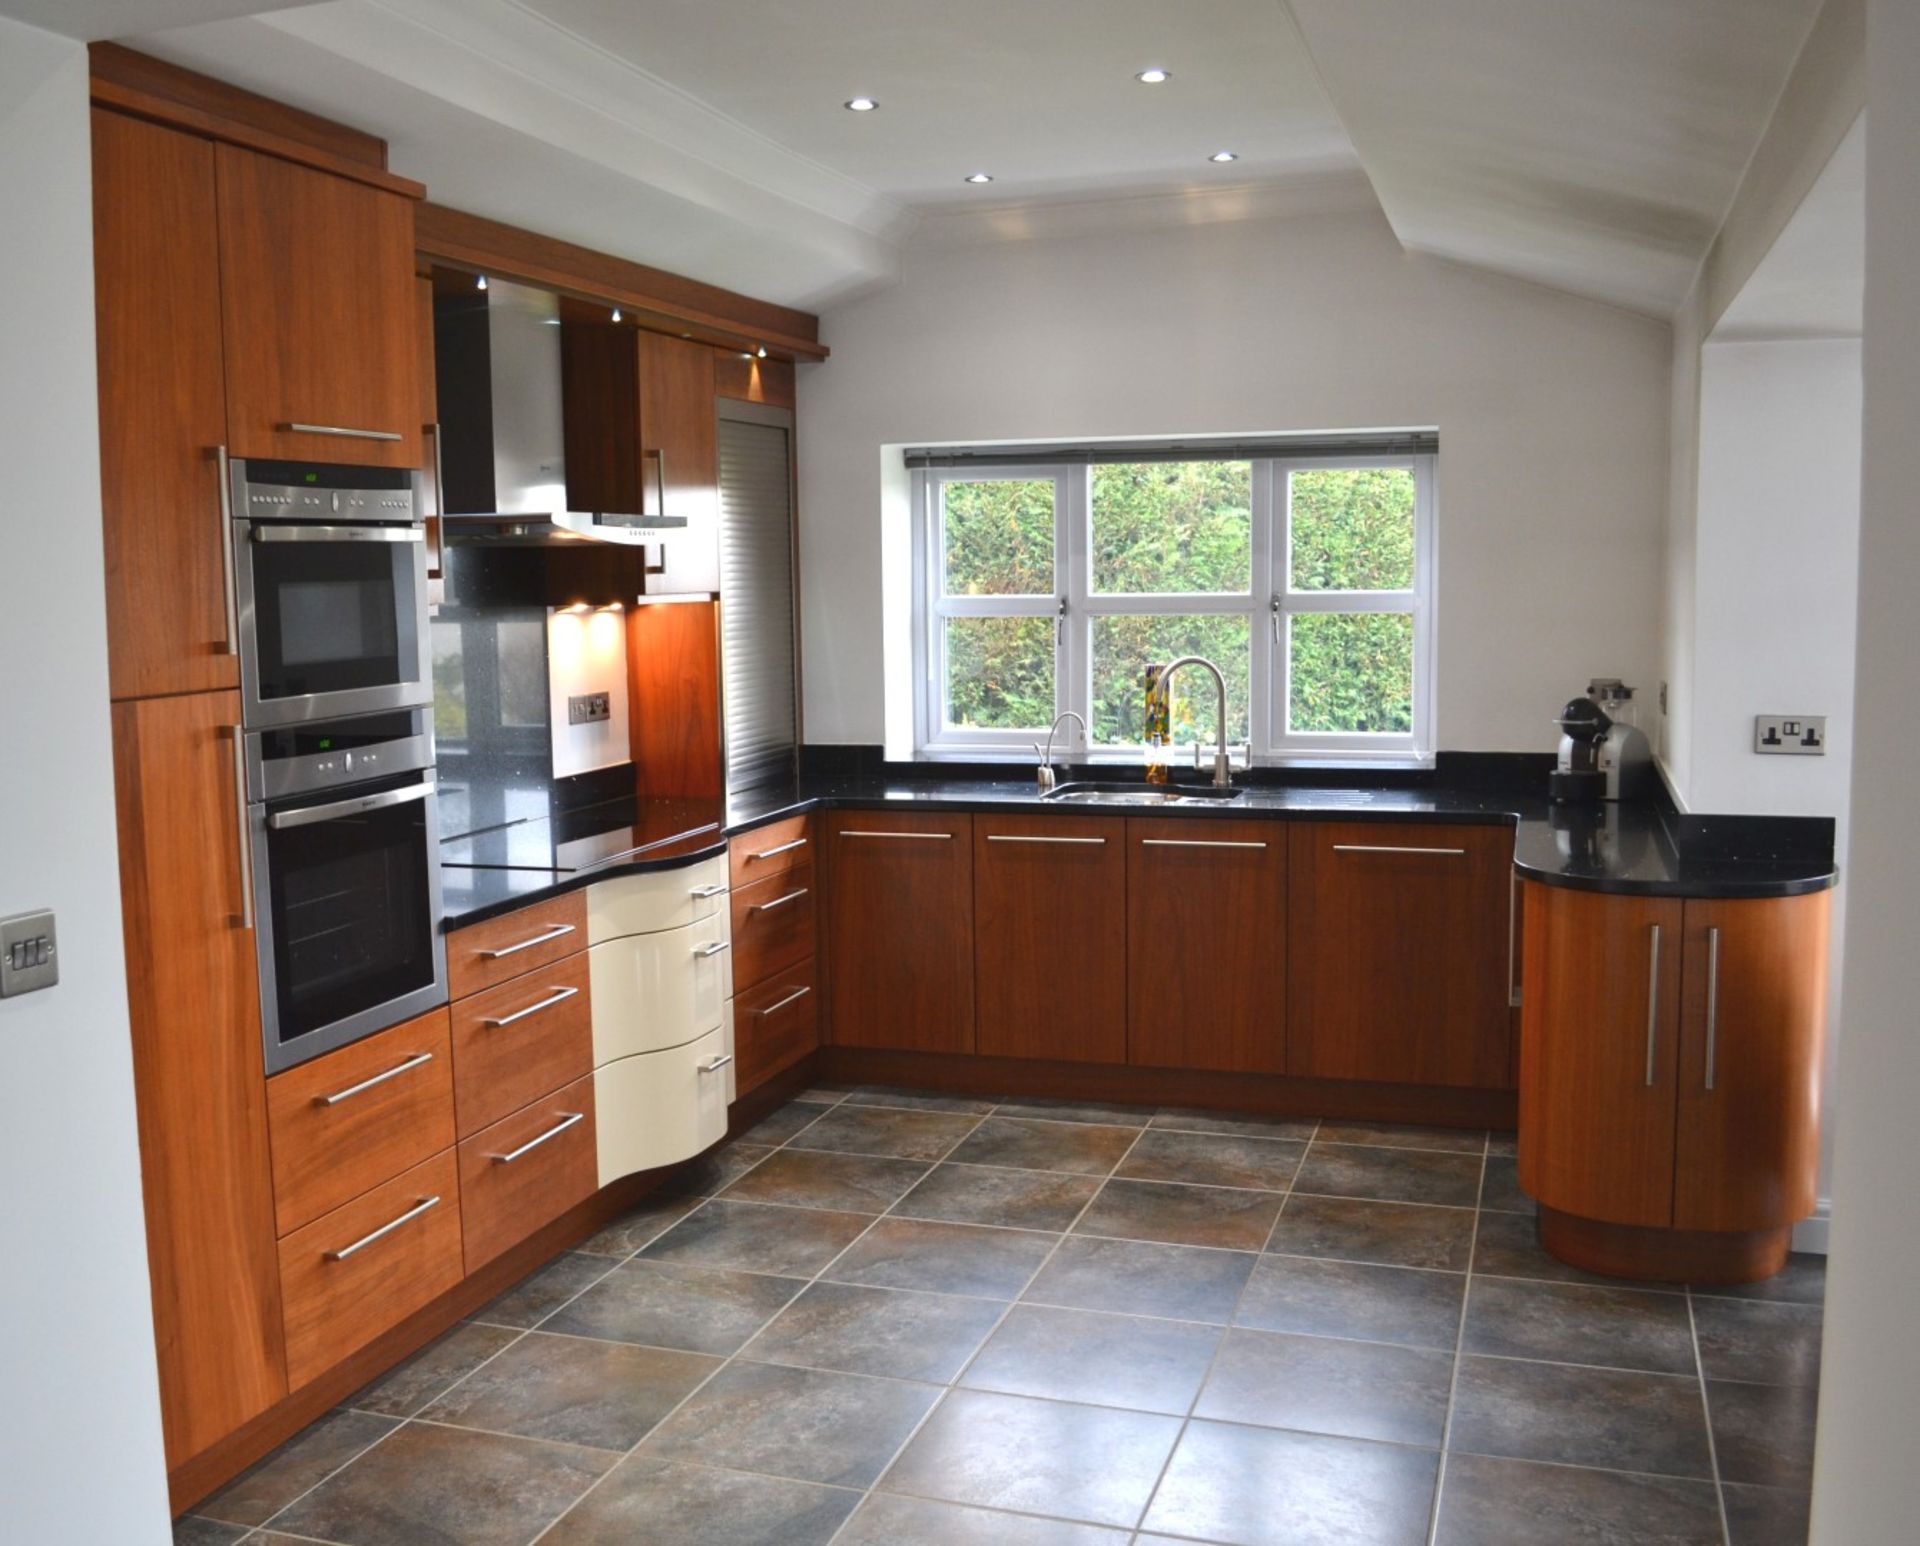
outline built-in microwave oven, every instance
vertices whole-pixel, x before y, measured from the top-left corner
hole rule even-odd
[[[227,475],[232,517],[227,524],[240,655],[243,723],[258,728],[406,708],[432,702],[425,531],[416,471],[235,458]]]

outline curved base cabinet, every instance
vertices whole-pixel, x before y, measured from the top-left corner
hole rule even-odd
[[[727,1089],[724,1028],[719,1027],[683,1046],[623,1058],[598,1068],[593,1076],[598,1152],[598,1184],[603,1187],[622,1176],[668,1165],[697,1155],[724,1137],[727,1129]]]
[[[1539,1242],[1550,1254],[1587,1272],[1653,1282],[1689,1283],[1704,1286],[1748,1283],[1771,1277],[1784,1266],[1791,1247],[1791,1226],[1740,1232],[1618,1225],[1583,1218],[1543,1206],[1539,1214]]]

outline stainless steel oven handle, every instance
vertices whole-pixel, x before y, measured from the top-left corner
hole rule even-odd
[[[234,543],[230,459],[225,444],[215,447],[219,486],[220,531],[224,589],[223,602],[225,635],[224,652],[230,656],[238,654],[238,617],[235,550]]]
[[[275,830],[294,828],[421,800],[434,793],[435,785],[430,781],[413,786],[322,805],[272,813],[268,817],[268,825]]]
[[[417,525],[272,525],[256,523],[250,526],[250,540],[259,543],[312,542],[349,542],[426,543],[424,527]]]
[[[390,442],[399,442],[405,437],[398,432],[292,422],[277,426],[282,432],[319,435]]]

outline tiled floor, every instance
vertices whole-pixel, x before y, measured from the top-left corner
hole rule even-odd
[[[1804,1541],[1823,1287],[1821,1259],[1798,1257],[1780,1279],[1742,1291],[1667,1291],[1591,1279],[1540,1252],[1508,1139],[1494,1135],[872,1090],[818,1090],[781,1109],[659,1198],[552,1263],[305,1432],[177,1525],[179,1543],[331,1541],[346,1546],[825,1546],[1109,1546],[1182,1540],[1269,1546],[1777,1546]]]

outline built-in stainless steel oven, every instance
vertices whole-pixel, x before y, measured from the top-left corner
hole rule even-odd
[[[250,727],[267,727],[431,703],[425,535],[417,473],[408,470],[235,459],[228,472],[230,553],[240,654],[243,721]]]
[[[252,731],[246,735],[253,892],[267,1072],[275,1072],[447,1002],[431,709],[413,708],[341,721],[314,722]]]

